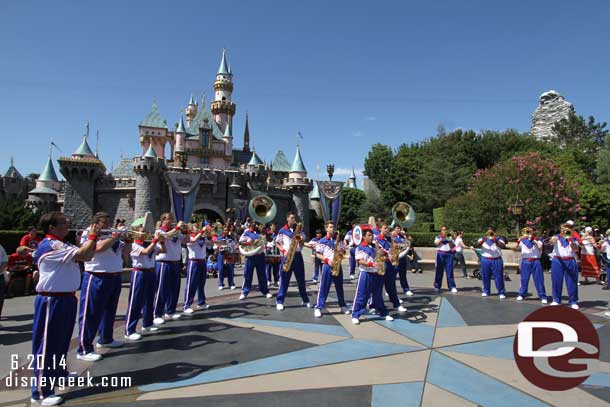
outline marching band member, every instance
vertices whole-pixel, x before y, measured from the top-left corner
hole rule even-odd
[[[593,229],[589,226],[587,226],[584,231],[581,241],[581,245],[582,249],[580,254],[581,266],[580,272],[582,277],[585,277],[585,282],[588,282],[588,278],[592,277],[599,281],[600,279],[600,269],[595,251],[596,245],[595,237],[593,235]]]
[[[185,293],[184,300],[184,313],[188,315],[194,312],[191,306],[196,292],[198,297],[198,308],[206,309],[210,306],[206,303],[205,290],[205,285],[207,277],[206,258],[206,252],[207,240],[204,234],[205,230],[200,228],[197,224],[192,224],[190,238],[186,245],[188,252],[188,257]]]
[[[335,250],[345,251],[345,247],[339,243],[340,247],[336,247],[336,243],[334,225],[334,221],[327,221],[325,225],[326,236],[320,239],[316,246],[316,254],[321,263],[323,263],[321,276],[321,280],[314,312],[315,317],[321,317],[327,298],[332,283],[334,283],[339,305],[342,313],[348,314],[350,313],[344,300],[343,279],[343,273],[341,265],[339,265],[339,273],[336,277],[332,275],[332,269],[334,265]],[[341,262],[342,257],[337,261]]]
[[[502,253],[501,249],[505,248],[506,244],[502,237],[497,237],[493,228],[488,228],[486,235],[478,240],[477,245],[481,247],[482,251],[481,264],[482,283],[483,285],[482,296],[485,297],[490,294],[490,288],[491,276],[493,275],[495,283],[500,299],[506,298],[505,293]]]
[[[362,244],[356,248],[356,258],[360,271],[354,300],[352,308],[352,323],[356,324],[360,323],[359,317],[365,313],[368,300],[372,297],[373,305],[377,313],[388,321],[394,320],[388,313],[384,304],[382,291],[384,282],[383,276],[379,275],[376,266],[376,248],[373,242],[373,232],[369,229],[365,229]]]
[[[573,309],[579,309],[578,302],[578,270],[574,252],[578,247],[578,240],[573,237],[571,226],[567,223],[561,226],[561,233],[551,237],[550,241],[553,246],[551,266],[552,293],[553,299],[552,305],[560,305],[564,279],[565,278],[568,295],[569,299],[569,303]]]
[[[69,220],[61,212],[51,212],[41,216],[41,226],[45,237],[36,250],[34,258],[38,265],[39,279],[36,289],[38,293],[35,299],[32,331],[33,381],[31,402],[49,406],[63,403],[63,398],[54,394],[54,383],[49,379],[66,375],[65,362],[75,322],[77,307],[77,299],[75,293],[80,284],[80,269],[77,262],[91,260],[95,250],[100,226],[93,224],[89,226],[86,240],[79,248],[63,241],[69,231]],[[46,382],[41,381],[44,376]]]
[[[521,252],[521,261],[520,265],[521,275],[521,283],[518,296],[516,301],[522,301],[527,293],[529,284],[530,276],[533,276],[534,283],[538,295],[543,305],[548,303],[545,290],[544,277],[540,259],[543,247],[543,242],[534,235],[534,231],[530,228],[524,228],[522,236],[518,241],[518,246],[513,250]]]
[[[224,279],[227,278],[230,289],[233,290],[236,288],[234,281],[234,264],[226,261],[227,254],[233,249],[235,242],[231,235],[229,235],[227,228],[223,228],[222,232],[220,236],[214,235],[213,239],[215,243],[214,248],[217,260],[216,264],[218,276],[218,290],[224,290]]]
[[[176,313],[176,309],[179,295],[181,279],[181,251],[182,243],[187,243],[190,238],[184,222],[180,221],[173,229],[171,228],[174,218],[171,213],[165,213],[161,215],[161,224],[158,230],[161,236],[163,236],[166,250],[164,253],[159,253],[156,257],[156,290],[154,308],[154,318],[153,322],[156,326],[166,323],[162,316],[165,311],[165,318],[179,319],[182,314]]]
[[[400,225],[395,225],[394,230],[392,234],[392,241],[398,244],[404,245],[403,249],[399,255],[399,262],[397,267],[397,271],[399,276],[399,280],[404,294],[411,297],[413,293],[410,289],[407,278],[407,254],[409,250],[411,244],[410,240],[406,239],[402,234]]]
[[[384,286],[390,300],[395,308],[400,312],[405,312],[407,309],[401,305],[402,301],[398,296],[396,285],[396,276],[398,269],[391,263],[395,260],[390,251],[391,249],[392,243],[388,225],[385,223],[381,223],[380,228],[380,232],[376,239],[377,244],[380,246],[378,250],[383,249],[388,255],[385,261],[385,273],[383,277],[384,281]]]
[[[82,279],[80,298],[79,321],[79,344],[77,352],[77,359],[89,361],[97,361],[103,357],[99,354],[94,353],[93,341],[99,330],[99,337],[95,348],[114,348],[123,346],[122,342],[113,339],[113,327],[118,303],[121,291],[123,261],[122,256],[122,251],[125,244],[119,239],[120,235],[116,232],[106,238],[100,238],[97,243],[94,256],[90,261],[84,263],[85,272]],[[94,215],[92,222],[100,229],[110,228],[110,216],[104,212],[99,212]],[[87,241],[88,231],[84,232],[81,241],[81,245]]]
[[[349,262],[349,276],[350,280],[356,279],[355,278],[356,263],[355,256],[355,252],[356,248],[353,244],[353,238],[352,234],[353,232],[353,228],[357,225],[353,223],[351,228],[346,234],[344,238],[345,245],[349,248],[349,255],[350,253]]]
[[[442,226],[440,235],[436,236],[434,243],[437,247],[436,259],[435,263],[436,267],[434,285],[436,292],[440,292],[442,284],[443,276],[444,272],[446,272],[447,278],[447,283],[452,293],[457,293],[457,290],[453,274],[454,242],[447,230],[447,226]]]
[[[263,250],[260,253],[251,255],[246,257],[244,269],[244,277],[242,287],[242,293],[240,296],[240,300],[246,299],[251,289],[254,271],[256,268],[259,289],[266,298],[271,298],[272,296],[267,286],[267,278],[265,272],[265,255]],[[260,239],[266,239],[262,234],[262,225],[258,222],[253,222],[248,229],[245,230],[239,240],[240,245],[249,246]]]
[[[283,269],[280,273],[280,284],[277,296],[276,307],[279,311],[284,309],[283,303],[289,286],[291,277],[293,272],[297,281],[298,289],[304,306],[310,309],[311,305],[306,289],[304,265],[302,254],[302,248],[304,244],[305,236],[302,231],[300,236],[295,236],[295,230],[297,223],[295,215],[290,211],[287,215],[287,223],[278,233],[276,240],[276,246],[283,255],[281,265],[282,269],[286,259],[286,254],[290,247],[293,239],[298,239],[298,241],[290,269],[284,273]]]
[[[137,323],[142,313],[143,314],[142,327],[143,331],[155,332],[159,329],[153,324],[155,285],[155,256],[160,253],[165,251],[165,247],[164,242],[160,239],[158,230],[150,244],[147,244],[141,239],[136,238],[131,245],[131,250],[130,254],[133,268],[130,284],[130,290],[128,298],[128,306],[125,319],[125,338],[131,341],[136,341],[141,339],[141,335],[136,332]],[[142,232],[143,228],[139,226],[134,230]]]
[[[277,286],[279,281],[279,269],[280,263],[272,261],[266,264],[266,274],[268,286],[271,286],[272,282]],[[276,229],[277,227],[275,223],[270,225],[270,228],[267,234],[266,255],[270,256],[275,253],[279,253],[275,245],[275,240],[277,236]]]
[[[318,229],[315,233],[315,237],[308,242],[304,244],[304,246],[312,249],[312,254],[314,265],[314,274],[312,280],[313,285],[319,283],[319,276],[321,271],[322,265],[321,260],[316,256],[317,250],[317,246],[318,242],[322,239],[322,232]]]

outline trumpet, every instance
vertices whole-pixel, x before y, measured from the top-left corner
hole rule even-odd
[[[522,230],[522,236],[528,239],[531,239],[533,234],[533,231],[531,227],[524,227]]]
[[[560,232],[561,236],[565,238],[569,238],[572,237],[573,233],[571,229],[566,227],[562,227]]]

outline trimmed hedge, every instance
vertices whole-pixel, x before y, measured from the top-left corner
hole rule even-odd
[[[8,255],[15,253],[16,248],[18,247],[21,239],[24,235],[28,233],[27,231],[20,231],[0,230],[0,244],[5,250]]]

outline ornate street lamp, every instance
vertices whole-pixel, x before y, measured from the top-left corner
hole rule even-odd
[[[328,164],[327,167],[327,171],[329,178],[330,181],[332,181],[332,177],[334,173],[334,164]]]
[[[186,171],[186,167],[188,162],[188,154],[186,151],[182,150],[177,150],[175,153],[176,157],[177,156],[183,171]]]
[[[517,237],[519,237],[520,231],[520,222],[524,207],[525,206],[523,202],[519,199],[518,194],[515,203],[513,204],[509,207],[510,211],[515,217],[517,221]]]

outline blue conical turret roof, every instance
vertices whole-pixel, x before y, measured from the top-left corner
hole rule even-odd
[[[188,103],[190,105],[196,105],[196,102],[193,96],[193,94],[191,94],[190,99]]]
[[[10,165],[6,173],[5,172],[5,177],[12,178],[16,178],[20,179],[23,178],[21,174],[19,172],[14,165],[14,160],[11,156]]]
[[[150,144],[144,156],[144,158],[157,158],[157,155],[155,151],[152,146],[152,144]]]
[[[86,156],[95,157],[95,156],[90,147],[87,141],[87,135],[84,135],[81,144],[73,154],[73,155],[80,156]]]
[[[230,75],[231,73],[230,68],[229,70],[228,65],[226,59],[226,52],[224,48],[222,52],[222,57],[218,72],[216,73],[219,74],[223,74]]]
[[[225,131],[223,135],[223,138],[227,138],[232,137],[232,135],[231,122],[229,121],[226,126]]]
[[[183,120],[183,116],[181,115],[180,121],[177,128],[176,133],[186,133],[185,128],[184,122]]]
[[[301,146],[297,145],[296,153],[292,165],[290,169],[290,172],[306,172],[306,171],[301,155],[300,151],[300,147]]]
[[[58,178],[54,169],[54,168],[50,154],[42,172],[38,178],[38,181],[43,181],[58,182]]]
[[[259,158],[255,151],[254,150],[251,158],[247,165],[249,166],[264,165],[263,161]]]

